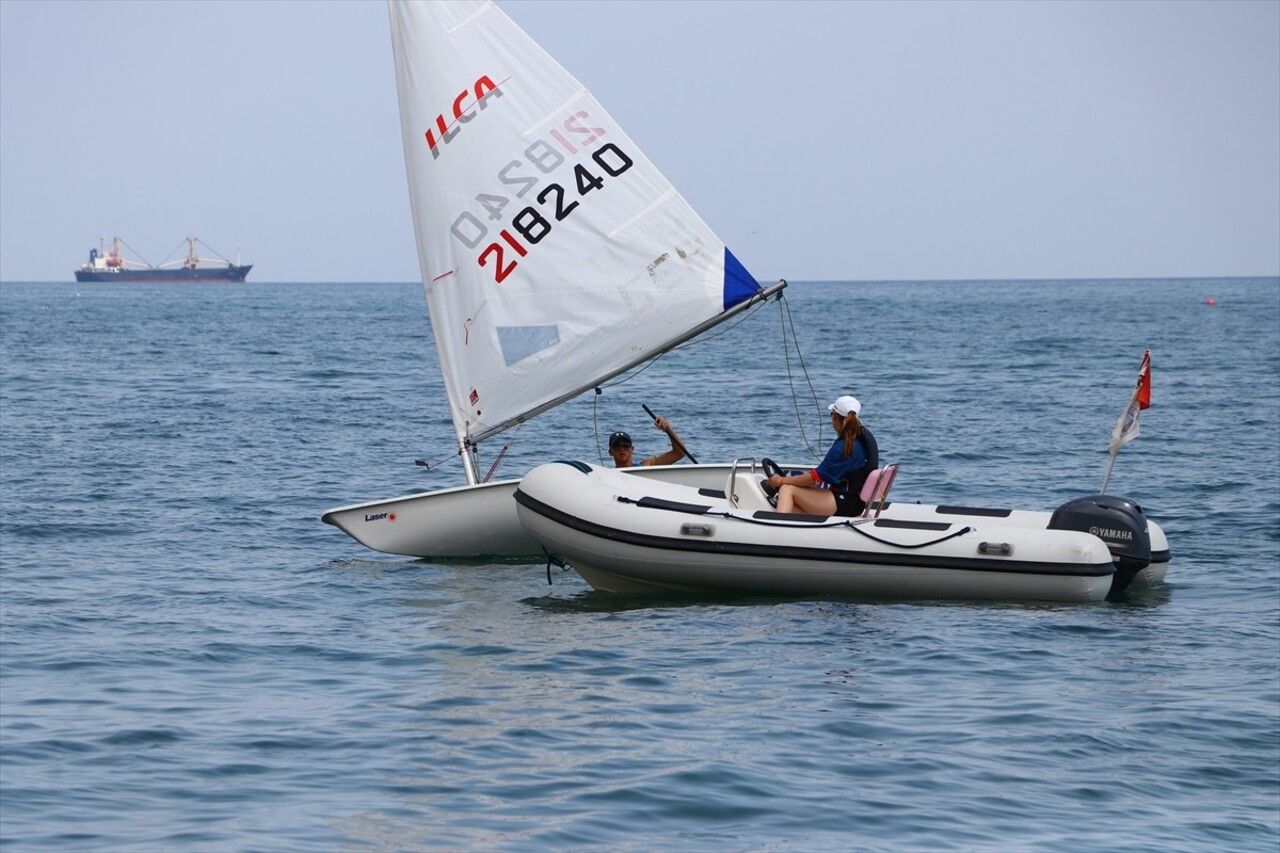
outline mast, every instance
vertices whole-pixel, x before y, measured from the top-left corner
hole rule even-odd
[[[476,485],[480,483],[478,469],[479,464],[474,445],[469,443],[465,438],[460,440],[459,447],[459,453],[463,459],[467,485]]]

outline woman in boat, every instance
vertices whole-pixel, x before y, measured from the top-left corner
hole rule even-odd
[[[778,491],[777,508],[780,512],[849,517],[861,514],[866,507],[859,494],[869,474],[878,467],[878,449],[875,439],[860,421],[860,402],[853,396],[841,396],[828,408],[837,437],[820,465],[807,473],[787,476],[773,475],[764,482]]]
[[[666,465],[673,464],[683,457],[686,452],[683,444],[679,437],[664,417],[656,417],[653,422],[656,428],[668,434],[672,444],[671,449],[659,455],[642,459],[637,465],[641,466]],[[629,433],[621,431],[612,433],[609,442],[609,453],[617,468],[631,467],[637,464],[633,461],[634,449]]]

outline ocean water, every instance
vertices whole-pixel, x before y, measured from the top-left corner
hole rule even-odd
[[[754,455],[797,460],[824,446],[824,403],[842,392],[859,395],[885,460],[902,463],[895,499],[1044,508],[1099,490],[1111,428],[1127,402],[1144,348],[1153,350],[1153,401],[1138,437],[1121,451],[1107,492],[1135,498],[1166,530],[1173,556],[1166,584],[1099,605],[875,603],[846,599],[641,598],[594,593],[576,574],[525,564],[431,563],[370,552],[318,519],[325,508],[461,483],[421,290],[416,284],[0,285],[0,843],[9,851],[472,850],[1280,850],[1280,280],[1158,281],[801,283],[733,328],[490,442],[486,465],[510,442],[498,474],[511,477],[550,457],[599,458],[603,436],[627,428],[644,454],[664,448],[640,403],[669,418],[702,462]]]

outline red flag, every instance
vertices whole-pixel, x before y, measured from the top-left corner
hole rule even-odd
[[[1140,367],[1135,395],[1135,399],[1138,403],[1140,409],[1146,409],[1150,407],[1151,392],[1150,379],[1150,349],[1145,351],[1142,363]]]

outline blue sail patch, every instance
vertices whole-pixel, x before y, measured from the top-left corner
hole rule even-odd
[[[755,295],[761,288],[756,280],[726,246],[724,262],[723,306],[725,310]]]

